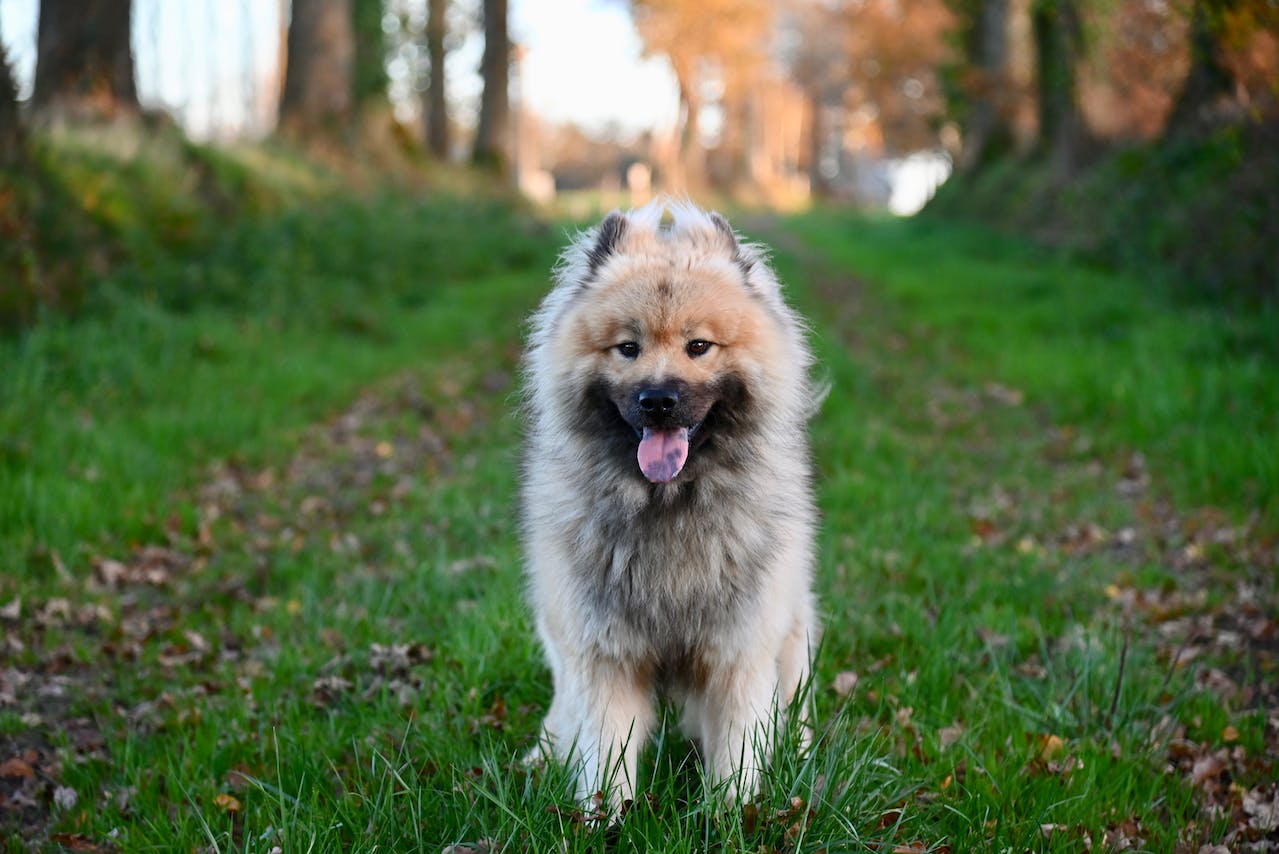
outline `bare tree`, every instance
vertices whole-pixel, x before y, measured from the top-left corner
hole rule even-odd
[[[962,171],[973,171],[1011,147],[1013,136],[1007,104],[1009,49],[1008,27],[1009,21],[1009,0],[976,0],[976,4],[965,4],[969,15],[966,47],[970,84],[968,88],[969,109],[966,123],[964,144],[958,166]]]
[[[280,106],[280,125],[287,131],[302,133],[332,131],[351,118],[354,94],[354,41],[352,0],[292,0],[292,15],[287,38],[287,61],[284,85]]]
[[[744,92],[764,55],[775,12],[774,6],[765,0],[630,0],[637,26],[649,53],[666,55],[676,78],[680,104],[679,147],[678,167],[683,175],[673,183],[696,189],[704,182],[705,156],[700,137],[700,121],[703,110],[708,106],[704,91],[708,72],[719,78],[727,96],[723,117],[729,123],[745,120],[746,111],[731,104],[733,97]],[[740,129],[725,127],[731,145]]]
[[[472,160],[477,164],[500,171],[505,170],[507,131],[509,116],[509,74],[510,46],[507,23],[507,0],[483,0],[485,44],[481,67],[483,90]]]
[[[1051,158],[1054,173],[1061,178],[1068,178],[1076,171],[1088,137],[1087,126],[1079,105],[1078,88],[1078,72],[1084,57],[1085,44],[1083,26],[1076,0],[1038,0],[1032,11],[1039,95],[1039,149]]]
[[[37,58],[32,105],[37,114],[47,118],[112,116],[122,112],[136,112],[138,107],[131,42],[132,0],[41,0],[37,36]]]
[[[385,103],[387,99],[388,77],[386,70],[387,51],[386,38],[383,29],[384,0],[353,0],[354,69],[353,74],[354,99],[357,104]]]
[[[1190,15],[1190,68],[1183,86],[1175,102],[1164,132],[1170,135],[1194,133],[1220,121],[1223,106],[1232,102],[1235,81],[1222,56],[1220,39],[1223,17],[1235,4],[1235,0],[1193,0]]]
[[[787,22],[794,33],[794,48],[786,57],[789,73],[805,95],[805,112],[807,119],[805,134],[807,145],[804,161],[807,165],[810,191],[816,197],[830,196],[830,183],[822,168],[830,132],[827,119],[831,107],[839,102],[843,90],[847,87],[849,59],[847,51],[845,20],[842,7],[814,4],[796,4]]]
[[[3,41],[0,39],[0,168],[18,163],[23,151],[23,133],[16,98],[16,90],[9,65]]]
[[[449,136],[445,67],[446,49],[445,42],[447,30],[446,22],[447,0],[428,0],[428,17],[426,31],[426,41],[429,66],[429,84],[426,92],[427,106],[425,113],[427,121],[426,133],[429,149],[437,158],[444,159],[448,158],[450,145]]]

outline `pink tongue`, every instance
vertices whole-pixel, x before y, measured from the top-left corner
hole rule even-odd
[[[689,430],[685,427],[673,430],[656,430],[645,427],[643,431],[637,454],[638,463],[645,477],[653,483],[665,483],[675,478],[682,469],[687,458]]]

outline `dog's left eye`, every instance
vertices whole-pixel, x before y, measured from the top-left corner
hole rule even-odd
[[[686,352],[691,357],[697,357],[706,354],[713,346],[711,342],[705,340],[697,339],[688,342],[686,346]]]

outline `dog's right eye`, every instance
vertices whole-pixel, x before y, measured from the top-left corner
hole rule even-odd
[[[628,359],[634,359],[640,354],[640,346],[635,342],[624,342],[617,345],[615,348],[619,354]]]

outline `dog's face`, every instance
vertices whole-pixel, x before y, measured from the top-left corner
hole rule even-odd
[[[755,401],[752,389],[779,348],[775,328],[749,281],[749,268],[742,264],[731,229],[716,217],[716,230],[697,243],[664,241],[642,233],[628,236],[624,218],[614,214],[600,228],[589,281],[584,282],[560,328],[559,347],[563,362],[571,365],[572,382],[584,427],[608,435],[617,453],[629,455],[631,468],[653,483],[666,483],[680,476],[707,444],[721,443],[744,424]]]

